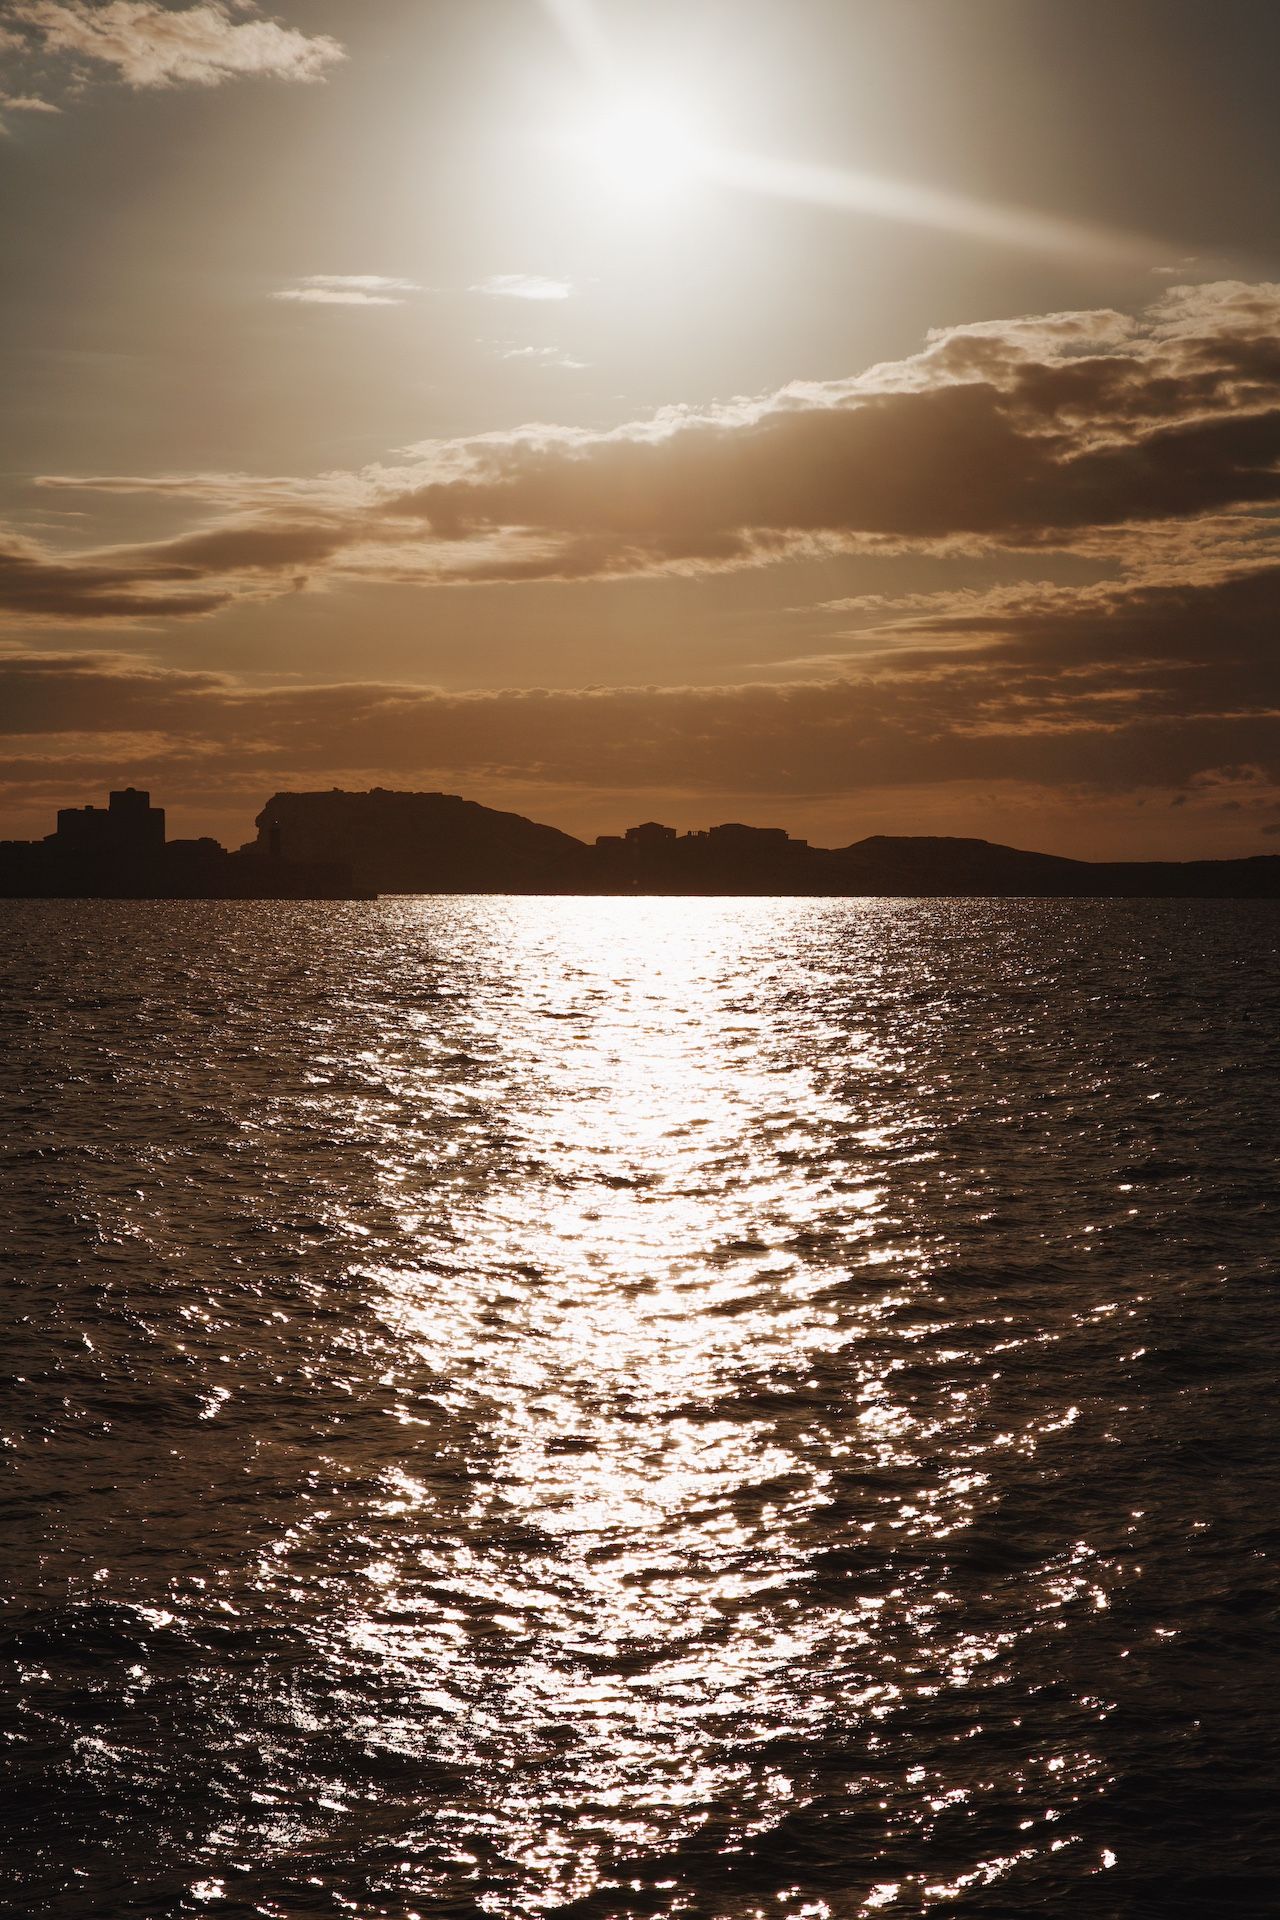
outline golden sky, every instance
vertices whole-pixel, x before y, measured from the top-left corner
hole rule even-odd
[[[1082,856],[1253,853],[1280,848],[1277,504],[1280,500],[1280,7],[1260,0],[435,0],[299,0],[271,11],[239,0],[0,0],[4,460],[0,481],[0,834],[47,832],[54,808],[133,780],[170,808],[171,829],[241,840],[274,789],[369,785],[453,790],[590,835],[654,816],[685,827],[736,817],[840,845],[871,832],[965,833]]]

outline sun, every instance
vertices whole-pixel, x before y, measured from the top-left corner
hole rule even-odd
[[[650,93],[627,93],[610,100],[586,121],[573,144],[580,162],[602,190],[614,198],[640,204],[663,202],[692,184],[703,170],[706,148],[695,115],[684,102],[672,96]]]

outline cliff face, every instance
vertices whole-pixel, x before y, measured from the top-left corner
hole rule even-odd
[[[452,795],[376,789],[370,792],[276,793],[257,817],[257,851],[269,857],[298,862],[336,860],[348,865],[362,883],[379,892],[528,892],[586,890],[590,885],[588,847],[559,830]]]

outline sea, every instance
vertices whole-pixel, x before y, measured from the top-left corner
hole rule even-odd
[[[0,1372],[3,1913],[65,1920],[697,1916],[697,1920],[894,1920],[928,1914],[1006,1920],[1260,1920],[1280,1914],[1280,973],[1275,905],[1243,902],[430,897],[351,903],[0,902],[3,1314]]]

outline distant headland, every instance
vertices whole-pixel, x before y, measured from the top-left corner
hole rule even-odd
[[[839,848],[816,848],[782,830],[728,823],[684,834],[654,821],[587,843],[549,826],[449,794],[388,791],[277,792],[256,818],[257,839],[232,852],[211,839],[167,840],[163,809],[151,805],[149,793],[130,787],[110,793],[108,805],[61,808],[55,832],[39,841],[0,841],[0,896],[189,899],[363,899],[383,893],[448,893],[880,896],[1280,898],[1280,856],[1185,862],[1085,862],[964,838],[876,835]]]

